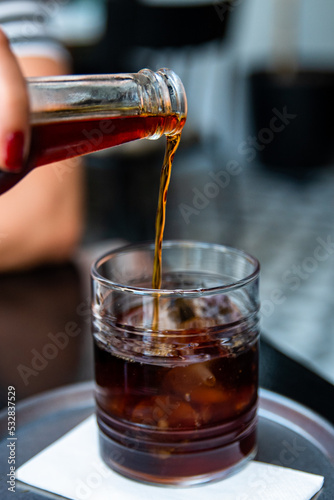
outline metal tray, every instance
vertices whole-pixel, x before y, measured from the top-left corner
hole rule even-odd
[[[316,500],[334,500],[334,427],[310,410],[286,398],[261,388],[260,395],[257,460],[321,475],[325,477],[324,487],[318,495]],[[16,469],[33,456],[52,443],[94,412],[93,382],[86,382],[51,391],[18,403],[16,409],[16,434],[17,440]],[[7,490],[6,475],[9,471],[7,463],[7,412],[3,410],[0,414],[0,434],[1,438],[0,457],[1,468],[0,473],[0,498],[4,500],[12,499],[12,493]],[[29,488],[29,500],[39,500],[55,496],[46,492]],[[28,487],[17,481],[15,499],[20,500],[25,498]]]

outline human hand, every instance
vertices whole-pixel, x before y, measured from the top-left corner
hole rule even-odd
[[[0,28],[0,137],[0,169],[12,172],[16,172],[21,170],[29,145],[30,130],[29,123],[29,100],[25,81],[16,58],[11,49],[7,37]]]

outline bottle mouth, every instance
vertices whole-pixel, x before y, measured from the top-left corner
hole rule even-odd
[[[177,74],[173,70],[166,68],[161,68],[156,72],[146,69],[141,70],[139,73],[144,76],[153,84],[151,90],[155,95],[154,101],[158,107],[157,112],[160,113],[173,116],[179,119],[170,123],[168,131],[164,129],[163,133],[169,135],[174,135],[181,132],[187,117],[187,101],[185,89],[181,80]],[[146,104],[146,109],[149,109],[149,105]],[[160,136],[162,134],[156,134]]]
[[[186,93],[182,82],[180,78],[171,70],[167,68],[161,68],[156,73],[162,77],[168,89],[171,103],[172,113],[175,109],[175,114],[179,115],[179,120],[173,130],[168,135],[174,135],[181,132],[183,128],[187,115],[187,102]]]
[[[162,68],[157,71],[157,74],[161,76],[167,86],[169,93],[171,104],[171,108],[183,118],[186,118],[187,114],[187,101],[185,89],[183,84],[181,80],[175,72],[167,68]]]

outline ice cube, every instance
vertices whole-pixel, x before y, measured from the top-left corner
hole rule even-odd
[[[143,399],[140,403],[137,404],[132,413],[132,421],[138,423],[152,427],[158,428],[162,430],[182,428],[189,428],[198,427],[201,423],[199,414],[190,404],[183,401],[179,398],[171,396],[165,396],[161,395]]]
[[[214,387],[216,383],[216,379],[214,375],[205,363],[194,363],[187,366],[175,366],[168,371],[163,381],[163,387],[169,392],[175,395],[181,395],[186,399],[186,394],[190,394],[190,398],[193,389],[199,387]]]

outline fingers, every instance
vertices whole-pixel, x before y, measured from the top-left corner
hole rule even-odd
[[[0,168],[11,171],[19,171],[23,165],[24,159],[27,153],[29,145],[29,100],[26,88],[25,80],[22,74],[17,61],[10,48],[8,40],[4,33],[0,30]]]

